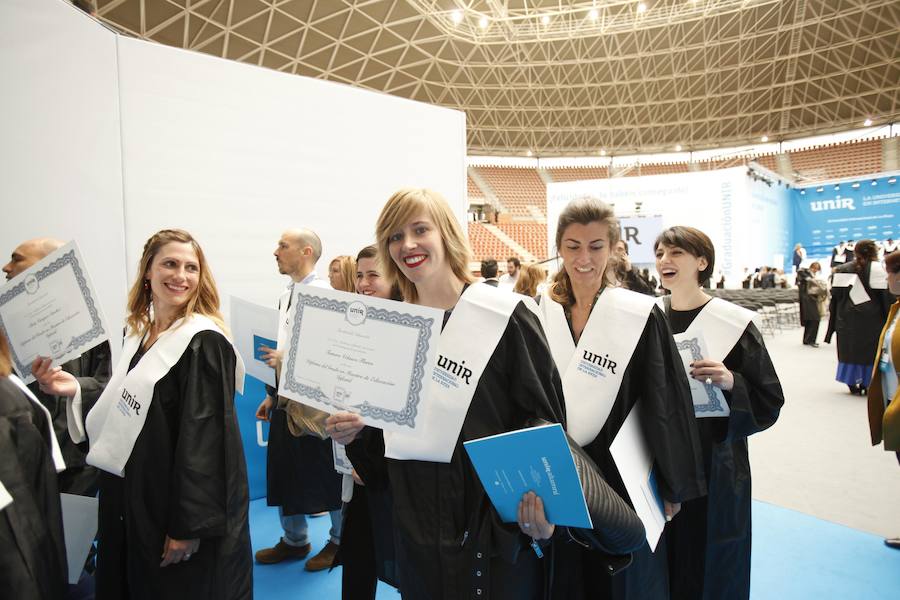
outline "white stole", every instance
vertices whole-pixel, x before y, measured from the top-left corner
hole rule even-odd
[[[703,308],[683,333],[673,335],[677,345],[690,340],[702,340],[700,347],[704,349],[706,354],[703,359],[723,362],[740,339],[749,324],[759,317],[755,312],[719,298],[712,298]],[[708,398],[710,390],[719,401],[699,403],[694,398],[695,418],[725,416],[731,412],[720,388],[703,383]],[[684,362],[684,368],[689,380],[693,381],[690,375],[690,359]],[[661,297],[660,298],[661,309],[666,310]],[[719,407],[714,406],[718,403]]]
[[[0,512],[13,502],[13,499],[1,481],[0,482]]]
[[[96,404],[87,416],[86,427],[91,446],[85,462],[105,471],[121,477],[138,437],[144,426],[156,383],[169,372],[181,357],[193,337],[201,331],[212,330],[224,334],[212,320],[202,315],[195,314],[186,319],[180,319],[164,332],[130,372],[128,368],[141,343],[141,337],[134,333],[126,338],[121,357],[111,378]],[[235,386],[240,393],[243,389],[244,364],[235,348]]]
[[[599,295],[576,347],[562,306],[544,294],[539,307],[543,311],[549,345],[558,369],[561,374],[566,406],[568,433],[582,447],[592,442],[605,424],[620,389],[625,371],[631,360],[654,305],[654,298],[621,288],[607,288]]]
[[[55,468],[57,473],[64,471],[66,467],[56,435],[52,418],[48,410],[36,397],[23,381],[11,373],[8,377],[40,410],[46,418],[50,434],[50,438],[51,453]]]
[[[466,416],[477,386],[507,326],[512,313],[520,302],[535,302],[529,298],[501,289],[483,285],[470,285],[460,298],[441,334],[438,344],[438,361],[434,368],[427,399],[428,409],[422,416],[426,419],[421,426],[417,425],[415,435],[384,431],[385,457],[404,460],[419,460],[446,463],[450,462]]]
[[[859,275],[854,272],[848,273],[844,272],[842,273],[834,273],[832,281],[832,287],[846,287],[850,288],[849,296],[854,305],[862,304],[871,300]],[[872,262],[870,266],[869,281],[869,286],[873,289],[887,289],[887,274],[883,266],[880,262]]]

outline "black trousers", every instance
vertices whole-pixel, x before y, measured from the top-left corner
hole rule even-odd
[[[808,345],[815,343],[820,324],[820,320],[818,319],[803,321],[804,330],[803,337],[803,344]]]

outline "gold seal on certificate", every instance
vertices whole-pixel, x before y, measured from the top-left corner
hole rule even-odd
[[[288,326],[288,339],[278,393],[288,398],[331,413],[346,410],[358,413],[368,425],[391,431],[411,432],[417,430],[435,363],[443,316],[442,310],[310,286],[297,285],[292,298]]]
[[[13,364],[20,377],[28,384],[35,379],[31,374],[31,364],[37,356],[52,357],[54,365],[58,365],[78,356],[109,338],[108,328],[102,315],[98,299],[90,280],[77,244],[73,241],[47,256],[0,287],[0,329],[9,341]]]

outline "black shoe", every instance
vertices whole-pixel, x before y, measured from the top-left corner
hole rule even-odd
[[[896,549],[900,550],[900,538],[889,538],[884,540],[884,544],[890,548]]]
[[[814,348],[818,348],[819,346],[820,345],[816,342],[814,342],[810,344],[809,345]]]

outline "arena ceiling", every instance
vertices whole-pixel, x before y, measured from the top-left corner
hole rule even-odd
[[[774,141],[862,126],[867,118],[877,124],[894,122],[900,114],[900,4],[897,0],[586,0],[98,0],[98,18],[129,35],[290,73],[340,82],[466,111],[469,154],[557,156],[561,155],[622,154],[699,149],[759,142],[763,135]]]

